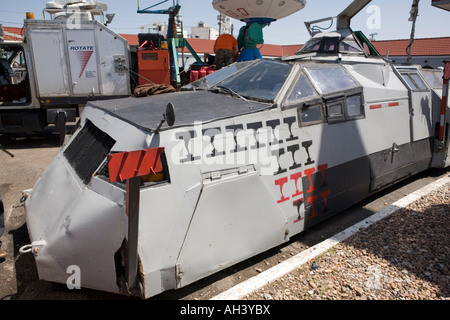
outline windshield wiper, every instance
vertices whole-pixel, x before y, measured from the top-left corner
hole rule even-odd
[[[214,87],[209,91],[211,91],[221,93],[227,93],[233,95],[231,96],[236,96],[243,100],[247,102],[249,102],[247,99],[232,89],[231,88],[219,85]]]

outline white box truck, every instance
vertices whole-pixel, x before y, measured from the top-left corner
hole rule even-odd
[[[128,42],[99,21],[78,19],[73,20],[67,19],[40,20],[26,19],[24,23],[24,40],[20,42],[0,42],[0,133],[23,132],[39,132],[50,124],[56,124],[60,133],[60,142],[64,141],[66,121],[74,121],[87,101],[124,97],[131,95],[130,77],[128,71],[130,62]]]

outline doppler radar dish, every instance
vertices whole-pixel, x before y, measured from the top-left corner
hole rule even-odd
[[[282,19],[304,8],[306,4],[306,0],[213,0],[213,5],[214,9],[232,18],[246,22],[252,19],[261,19],[261,18],[273,21]]]
[[[237,39],[240,53],[237,62],[259,59],[263,58],[257,45],[264,44],[263,28],[269,25],[274,21],[279,20],[293,14],[298,11],[302,10],[306,4],[306,0],[213,0],[212,4],[214,9],[227,16],[245,22],[246,26],[242,27],[239,31],[239,35]]]

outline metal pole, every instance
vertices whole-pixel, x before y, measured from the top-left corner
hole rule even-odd
[[[445,121],[447,105],[449,89],[450,66],[450,61],[447,61],[446,64],[444,72],[443,90],[441,106],[440,126],[439,133],[439,141],[444,142],[445,125]]]
[[[4,148],[3,147],[0,143],[0,150],[1,150],[7,154],[11,157],[14,157],[14,155]]]
[[[419,10],[419,4],[420,0],[413,0],[412,8],[410,12],[411,16],[410,15],[409,21],[413,21],[412,28],[410,39],[410,43],[408,47],[407,48],[407,53],[408,55],[407,60],[407,64],[412,64],[412,47],[415,37],[415,31],[416,21],[418,16]]]
[[[134,177],[126,180],[126,186],[127,190],[126,195],[126,206],[128,218],[128,240],[125,253],[127,264],[126,262],[125,271],[128,287],[128,291],[130,292],[137,287],[138,261],[138,242],[139,220],[140,185],[141,179],[140,177]]]

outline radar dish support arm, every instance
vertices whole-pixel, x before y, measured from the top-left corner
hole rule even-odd
[[[350,4],[347,8],[338,15],[337,20],[337,29],[345,29],[350,28],[351,19],[355,16],[365,7],[373,0],[355,0],[354,2]]]
[[[333,21],[335,17],[327,17],[329,18],[318,19],[320,20],[309,21],[305,21],[304,23],[308,31],[311,36],[314,36],[315,32],[314,32],[312,27],[310,27],[314,24],[323,22],[328,21]]]

